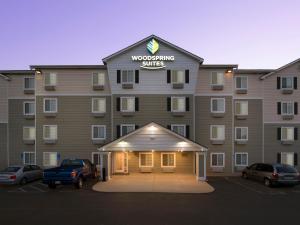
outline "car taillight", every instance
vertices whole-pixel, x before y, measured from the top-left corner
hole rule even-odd
[[[13,175],[9,177],[11,180],[15,180],[16,179],[16,175]]]
[[[71,177],[74,178],[75,178],[77,174],[76,171],[72,171],[71,173]]]
[[[278,179],[279,177],[278,173],[275,173],[275,171],[272,175],[273,178]]]

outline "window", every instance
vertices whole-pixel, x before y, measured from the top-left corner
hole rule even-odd
[[[45,86],[55,86],[57,82],[57,77],[56,73],[48,73],[46,74],[45,75]]]
[[[294,103],[292,102],[281,102],[281,114],[284,115],[294,115]]]
[[[95,140],[102,140],[106,139],[106,126],[104,125],[92,125],[92,139]]]
[[[235,139],[238,140],[244,140],[244,141],[248,140],[248,127],[236,127],[235,130]]]
[[[294,153],[292,152],[282,152],[281,155],[281,162],[282,164],[286,164],[289,165],[294,166]]]
[[[57,125],[44,125],[43,128],[43,136],[44,140],[57,140]]]
[[[224,83],[224,73],[222,72],[212,72],[211,77],[211,85],[223,85]]]
[[[135,125],[133,124],[122,124],[121,127],[121,136],[127,135],[128,134],[135,130]]]
[[[211,131],[210,139],[213,140],[224,140],[225,138],[225,126],[223,125],[211,125],[211,127],[210,131],[211,129],[210,133]]]
[[[135,97],[121,97],[121,111],[124,112],[134,112],[135,110]]]
[[[236,101],[235,104],[235,114],[238,115],[248,115],[248,101]]]
[[[293,89],[293,77],[281,77],[281,89]]]
[[[93,73],[92,80],[93,85],[100,85],[104,86],[105,84],[105,74],[103,73]]]
[[[43,155],[43,165],[46,167],[53,167],[58,165],[58,156],[57,152],[44,152]]]
[[[186,106],[185,107],[186,101],[185,103],[186,98],[184,97],[171,97],[171,106],[172,112],[185,112]]]
[[[176,153],[161,153],[161,167],[176,167]]]
[[[186,125],[180,124],[172,124],[171,126],[171,130],[176,133],[184,137],[186,136]]]
[[[173,70],[171,71],[172,83],[178,84],[181,84],[185,82],[185,71],[177,70]]]
[[[23,127],[23,140],[35,140],[35,127]]]
[[[23,114],[26,115],[34,115],[35,113],[35,102],[24,102],[23,109]]]
[[[248,78],[245,76],[238,76],[235,78],[236,84],[236,89],[241,90],[246,90],[248,87]]]
[[[57,99],[55,98],[44,98],[44,113],[56,113],[57,111]]]
[[[139,153],[139,167],[153,167],[153,153]]]
[[[23,164],[26,165],[31,164],[35,164],[35,153],[33,152],[23,152]]]
[[[25,77],[24,80],[24,89],[27,90],[34,90],[35,88],[35,79],[32,77]]]
[[[122,83],[133,83],[134,81],[134,70],[122,70]]]
[[[248,153],[235,153],[235,166],[248,166]]]
[[[92,163],[97,166],[101,165],[101,154],[97,152],[93,152],[92,155]]]
[[[225,165],[225,153],[211,153],[211,167],[224,167]]]
[[[211,112],[214,113],[225,113],[225,99],[223,98],[212,98],[211,101]]]
[[[106,111],[106,99],[104,98],[93,98],[92,101],[92,112],[95,113],[105,113]]]
[[[293,141],[294,139],[294,127],[281,127],[281,140],[284,141]]]

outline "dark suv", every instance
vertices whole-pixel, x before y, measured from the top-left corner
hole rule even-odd
[[[277,184],[281,184],[294,185],[299,184],[300,179],[298,171],[293,167],[289,165],[281,164],[273,164],[259,163],[255,163],[250,166],[245,168],[242,172],[242,174],[243,178],[248,179],[252,179],[264,182],[265,186],[269,187]]]

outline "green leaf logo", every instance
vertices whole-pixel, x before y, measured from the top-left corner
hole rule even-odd
[[[155,54],[159,49],[159,43],[154,39],[152,39],[152,40],[148,42],[147,46],[147,50],[152,54]]]

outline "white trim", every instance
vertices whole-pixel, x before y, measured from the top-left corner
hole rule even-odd
[[[225,153],[223,152],[211,152],[210,155],[210,167],[215,168],[224,168],[225,166]],[[212,155],[218,155],[221,154],[223,155],[223,161],[222,166],[216,165],[212,165]]]
[[[135,112],[136,97],[134,96],[122,96],[124,97],[120,97],[120,112]],[[122,103],[123,99],[134,99],[134,103],[133,110],[123,110],[122,107],[123,104]]]
[[[34,107],[34,112],[32,113],[26,113],[25,110],[25,105],[28,104],[34,104],[35,105],[35,101],[24,101],[23,104],[23,114],[24,116],[28,116],[35,115],[35,106]]]
[[[294,76],[280,76],[280,90],[293,90],[294,88]],[[282,86],[283,82],[282,83],[283,78],[291,78],[292,82],[292,83],[291,87],[287,88],[283,88]]]
[[[91,128],[91,136],[92,140],[106,140],[106,125],[92,125]],[[94,138],[94,127],[103,127],[104,129],[104,137],[102,138]]]
[[[248,90],[248,76],[238,75],[239,76],[235,76],[234,79],[235,90]],[[237,85],[237,78],[246,78],[246,82],[247,86],[246,88],[238,88]]]
[[[211,113],[225,113],[226,111],[226,102],[225,98],[211,98],[210,105],[211,103],[210,111],[211,109]],[[222,111],[214,111],[213,108],[213,101],[215,100],[222,100],[224,105],[224,110]]]
[[[234,159],[235,166],[248,166],[248,152],[235,152],[235,161]],[[241,164],[237,164],[236,156],[239,154],[246,154],[247,156],[247,161],[245,165]]]
[[[220,72],[221,71],[211,71],[210,76],[210,86],[220,85],[224,85],[225,81],[224,83],[224,78],[225,74],[224,71]],[[223,74],[222,79],[222,83],[218,84],[213,84],[212,82],[213,78],[212,80],[213,76],[213,73],[218,73],[216,74],[222,73]]]
[[[161,168],[175,168],[176,166],[176,153],[172,152],[162,152],[161,155]],[[164,166],[163,163],[163,155],[169,155],[172,154],[174,155],[174,165],[172,166]]]
[[[234,136],[236,141],[248,141],[248,127],[235,127],[235,135]],[[237,136],[237,129],[246,129],[247,133],[247,138],[245,139],[238,139]]]
[[[49,73],[44,73],[43,79],[44,77],[44,83],[43,81],[44,85],[45,86],[49,86],[49,85],[53,86],[57,86],[57,73],[53,72],[47,72]],[[50,75],[55,75],[55,83],[53,84],[46,84],[46,77],[47,75],[52,76]]]
[[[93,97],[92,100],[92,113],[106,113],[106,98],[100,97]],[[94,100],[100,100],[98,99],[104,100],[105,104],[104,102],[105,106],[104,111],[94,111]]]
[[[43,112],[46,113],[57,113],[58,111],[58,99],[56,98],[43,98]],[[55,101],[55,105],[56,109],[55,111],[46,111],[46,105],[45,104],[46,100],[52,101],[53,99]]]
[[[186,112],[186,97],[184,96],[171,96],[171,112]],[[173,107],[173,99],[184,99],[184,110],[174,110]]]
[[[294,115],[295,111],[294,110],[294,101],[284,101],[280,102],[281,104],[281,115]],[[283,104],[292,104],[292,113],[291,114],[287,113],[283,113]]]
[[[210,140],[225,140],[225,125],[210,125]],[[223,127],[224,133],[224,138],[223,139],[213,138],[212,137],[212,128],[214,127]]]
[[[139,167],[142,168],[146,168],[144,167],[148,168],[152,168],[154,165],[154,156],[153,152],[140,152],[139,155]],[[145,166],[141,165],[141,156],[142,154],[147,155],[151,155],[151,159],[152,157],[151,161],[151,165],[149,166]]]
[[[57,140],[58,138],[58,126],[56,125],[43,125],[43,140]],[[46,138],[45,135],[45,128],[47,127],[56,127],[56,137],[52,139],[53,138]]]
[[[33,76],[29,77],[31,76],[27,76],[23,77],[23,90],[35,90],[35,77]],[[25,79],[33,79],[34,81],[34,87],[32,88],[25,88]]]
[[[57,156],[58,156],[58,152],[43,152],[43,166],[48,167],[57,166],[58,165],[58,161]],[[56,154],[56,165],[45,164],[45,154]]]
[[[249,102],[245,100],[241,100],[243,101],[235,101],[234,104],[234,115],[241,116],[248,116],[249,112]],[[237,107],[237,103],[243,103],[246,102],[247,104],[247,114],[238,114],[236,113]]]
[[[120,136],[123,136],[124,135],[122,131],[122,127],[127,126],[133,126],[134,127],[133,132],[135,129],[135,124],[121,124],[120,127]],[[130,133],[131,133],[131,132],[130,131]]]
[[[35,127],[33,126],[23,126],[23,137],[22,135],[24,141],[25,140],[31,140],[29,141],[34,140],[36,140],[36,137],[32,138],[34,139],[28,138],[24,138],[24,129],[35,129]],[[35,131],[34,133],[36,133]]]
[[[23,158],[22,162],[23,160],[23,165],[35,165],[36,164],[35,157],[35,152],[34,151],[32,152],[28,151],[24,151],[23,154]],[[26,163],[25,160],[25,154],[34,154],[33,159],[34,162],[32,163]]]
[[[171,130],[176,133],[178,134],[178,133],[173,130],[174,126],[183,126],[184,128],[184,133],[183,137],[186,137],[186,124],[171,124]],[[180,135],[181,134],[179,134],[179,135]]]
[[[281,127],[281,141],[295,141],[295,127]],[[282,130],[285,129],[293,129],[293,139],[283,139],[282,134],[283,134]]]

